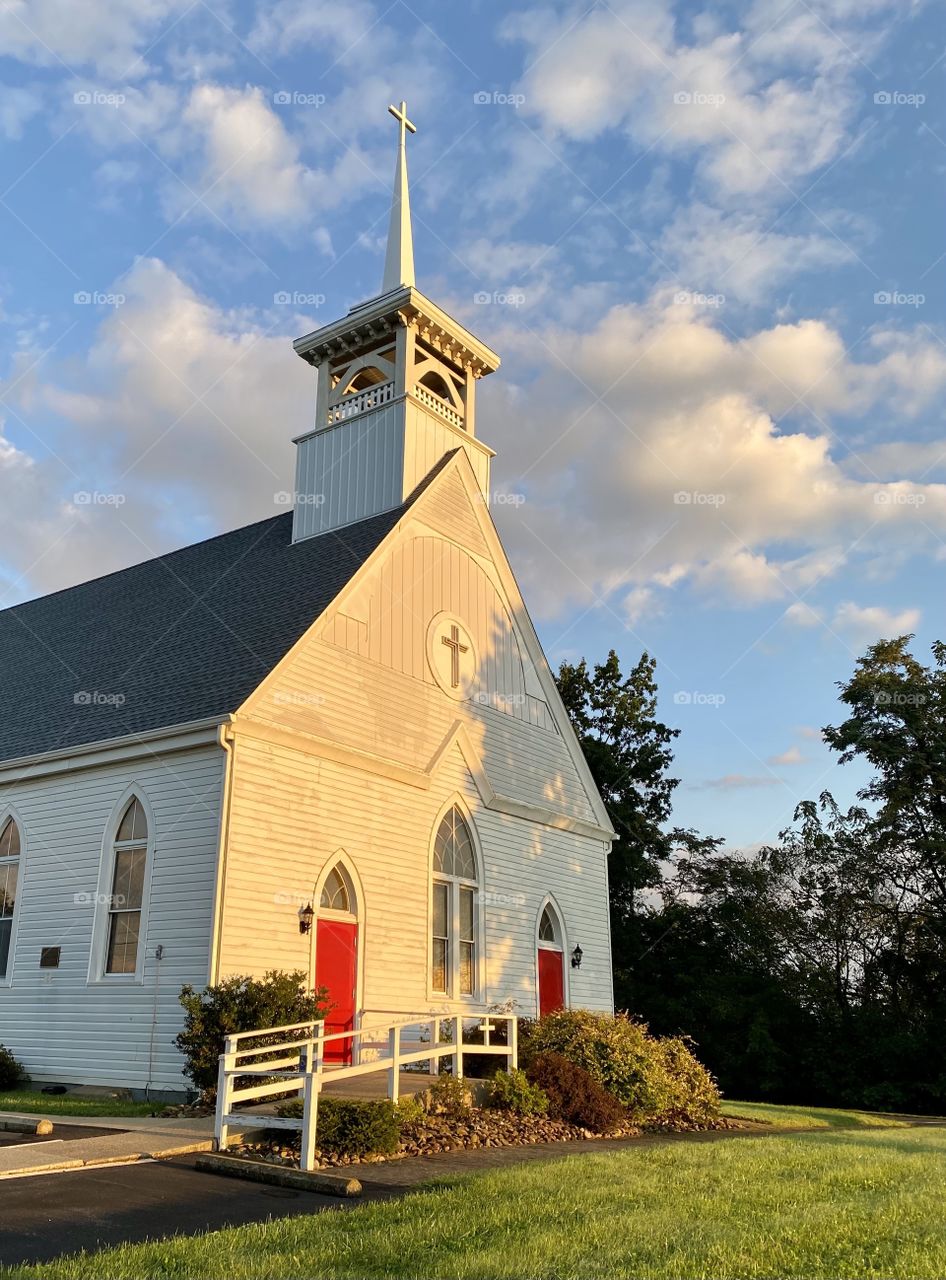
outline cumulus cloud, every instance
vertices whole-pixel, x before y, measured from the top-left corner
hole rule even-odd
[[[692,156],[709,188],[726,197],[778,195],[839,156],[851,142],[851,128],[860,101],[854,81],[859,62],[879,40],[878,24],[853,7],[832,6],[829,22],[821,13],[824,3],[774,10],[761,4],[744,7],[738,24],[727,30],[709,18],[695,25],[687,40],[670,7],[647,0],[616,0],[609,6],[582,11],[569,3],[545,3],[508,21],[507,33],[527,45],[529,69],[520,83],[527,109],[545,128],[581,142],[612,129],[626,130],[642,145]]]
[[[885,638],[891,638],[915,631],[921,619],[921,611],[917,608],[907,608],[897,611],[878,605],[861,606],[851,601],[842,601],[831,609],[811,606],[798,601],[787,609],[784,616],[788,621],[807,628],[822,626],[835,635],[847,639],[856,644],[863,644]]]
[[[41,462],[12,447],[0,453],[3,491],[14,494],[2,516],[16,522],[16,535],[3,539],[14,576],[26,573],[32,590],[51,590],[157,554],[173,546],[284,511],[274,496],[292,489],[293,448],[290,439],[310,417],[314,386],[310,369],[291,352],[291,337],[313,325],[310,318],[223,310],[198,294],[159,260],[142,260],[115,287],[127,301],[106,313],[82,365],[63,365],[49,381],[35,374],[10,393],[29,440],[38,437],[52,456]]]
[[[887,483],[882,474],[856,479],[838,460],[846,451],[831,427],[834,416],[894,409],[900,419],[907,367],[921,369],[927,397],[946,384],[946,351],[922,334],[903,346],[904,364],[880,359],[857,361],[847,354],[839,334],[822,321],[802,321],[733,337],[704,313],[657,294],[647,305],[614,307],[589,331],[574,332],[562,327],[526,333],[512,325],[494,341],[513,368],[533,373],[491,400],[488,386],[481,397],[482,435],[502,453],[504,475],[527,499],[519,508],[497,512],[543,612],[555,612],[614,593],[639,615],[642,601],[659,608],[664,595],[689,585],[709,601],[750,605],[802,596],[846,567],[896,548],[905,553],[933,552],[946,528],[946,485]]]

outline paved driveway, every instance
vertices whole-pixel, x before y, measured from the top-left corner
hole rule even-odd
[[[193,1156],[178,1159],[7,1180],[2,1183],[2,1229],[0,1233],[0,1265],[49,1260],[67,1254],[127,1242],[138,1242],[180,1234],[193,1234],[244,1223],[324,1211],[359,1203],[317,1194],[273,1188],[198,1172],[193,1167]]]

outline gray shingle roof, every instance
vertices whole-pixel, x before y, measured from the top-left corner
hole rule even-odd
[[[201,720],[235,711],[335,597],[402,516],[423,485],[402,508],[293,545],[291,511],[72,588],[0,611],[0,761]]]

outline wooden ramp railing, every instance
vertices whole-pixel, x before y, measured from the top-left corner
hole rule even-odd
[[[401,1070],[429,1061],[432,1074],[438,1074],[440,1061],[449,1057],[455,1077],[464,1076],[464,1056],[472,1054],[505,1057],[507,1071],[517,1066],[518,1019],[512,1015],[489,1015],[477,1020],[459,1016],[405,1016],[326,1035],[323,1022],[311,1022],[238,1033],[227,1037],[219,1060],[215,1131],[215,1148],[225,1151],[233,1128],[278,1128],[301,1131],[300,1168],[314,1169],[319,1096],[327,1084],[383,1071],[387,1073],[387,1097],[398,1102]],[[279,1097],[283,1102],[293,1096],[303,1098],[303,1118],[271,1116],[234,1109]],[[352,1063],[348,1065],[325,1064],[325,1046],[329,1043],[350,1040]],[[483,1039],[472,1043],[465,1037],[464,1022],[474,1021]],[[499,1044],[492,1038],[504,1024],[507,1031]],[[404,1038],[409,1029],[414,1032],[410,1039]]]

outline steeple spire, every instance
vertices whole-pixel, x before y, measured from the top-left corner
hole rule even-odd
[[[407,117],[406,103],[402,100],[399,109],[392,105],[387,108],[399,123],[399,141],[382,289],[382,295],[405,286],[414,286],[415,281],[406,149],[406,132],[416,133],[416,127]]]

